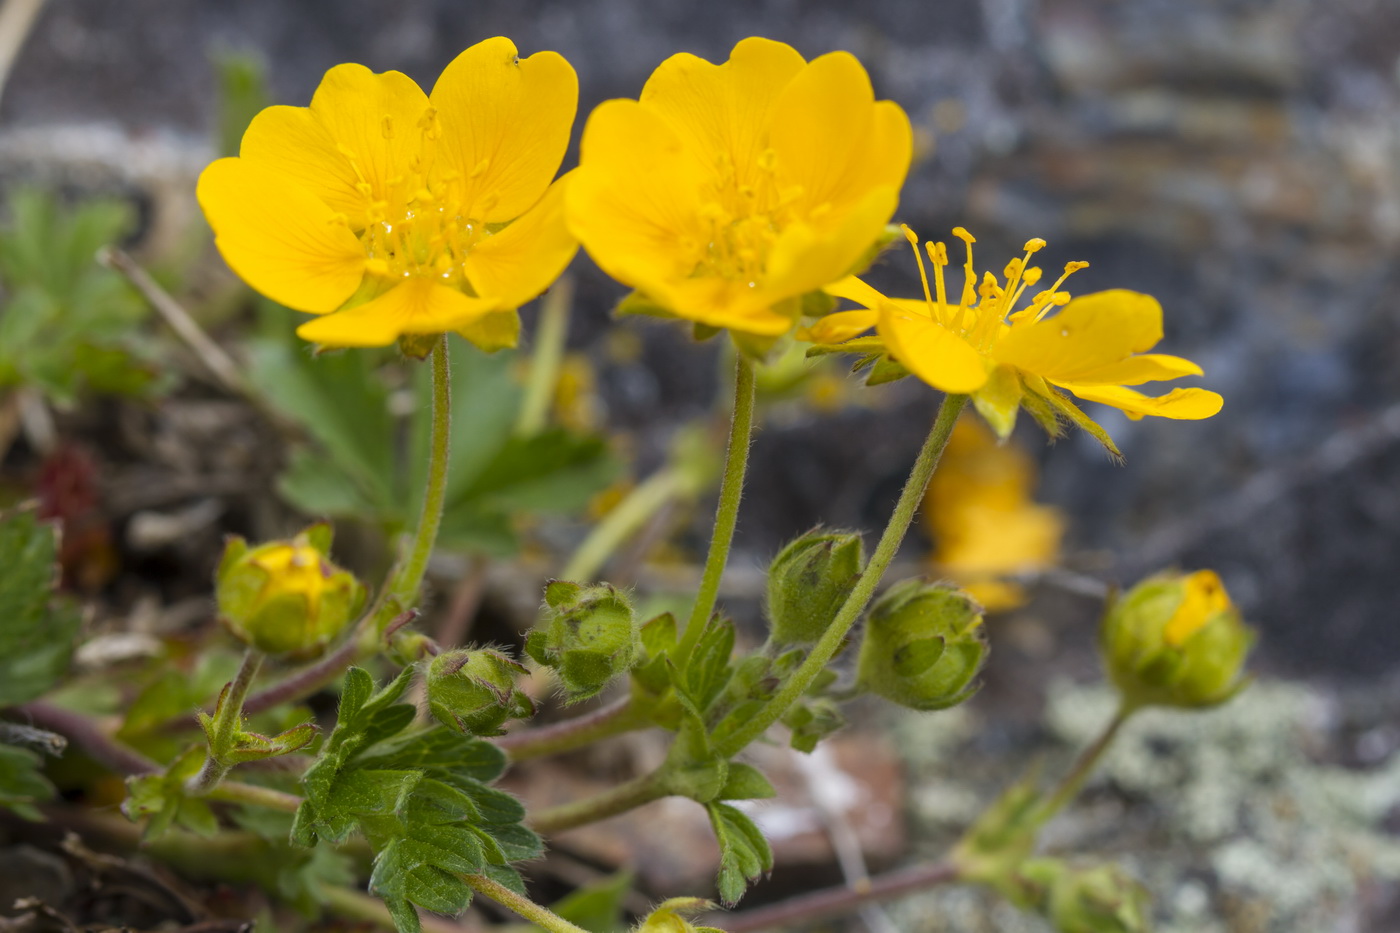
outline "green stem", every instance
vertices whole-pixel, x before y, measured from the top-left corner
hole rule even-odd
[[[664,772],[659,770],[635,778],[590,798],[539,811],[527,818],[528,825],[537,832],[548,835],[606,819],[667,796],[670,792]]]
[[[483,875],[468,874],[461,877],[477,892],[493,900],[540,927],[552,933],[589,933],[585,929],[568,921],[542,906]]]
[[[1064,777],[1054,792],[1047,797],[1039,809],[1038,818],[1041,823],[1046,823],[1076,797],[1104,754],[1109,748],[1123,726],[1138,708],[1123,702],[1097,739],[1082,752],[1072,768]]]
[[[526,390],[515,428],[516,435],[527,437],[535,434],[544,428],[566,342],[569,311],[572,295],[572,283],[566,278],[557,281],[543,299]]]
[[[629,696],[585,714],[552,725],[514,732],[493,740],[496,745],[506,751],[512,761],[517,761],[558,754],[576,749],[613,736],[645,727],[652,724],[647,716],[635,708]]]
[[[426,488],[419,520],[408,558],[394,575],[388,588],[391,599],[385,600],[376,615],[376,629],[382,630],[383,625],[416,599],[438,536],[445,499],[450,451],[451,397],[451,380],[448,343],[445,334],[432,350],[432,397],[430,450]]]
[[[243,704],[265,657],[264,653],[255,648],[248,647],[233,681],[228,684],[219,699],[208,737],[208,753],[201,771],[186,782],[186,792],[192,796],[205,796],[216,788],[233,766],[224,760],[235,747],[243,716]]]
[[[715,607],[735,528],[747,464],[753,424],[756,379],[752,363],[740,352],[737,358],[734,399],[726,458],[712,537],[698,593],[675,655],[676,664],[685,665]]]
[[[209,791],[207,796],[211,799],[234,803],[241,803],[291,813],[296,812],[302,802],[302,797],[262,786],[233,781],[224,781]]]
[[[595,526],[575,551],[560,574],[561,579],[578,582],[590,582],[623,543],[633,536],[648,520],[677,495],[683,485],[679,472],[668,466],[660,469],[636,487]]]
[[[886,527],[866,567],[833,621],[801,665],[768,703],[740,729],[717,746],[717,752],[726,757],[734,755],[760,736],[800,699],[814,680],[840,649],[849,631],[866,607],[899,547],[923,499],[927,486],[967,399],[965,395],[947,395],[943,402]]]

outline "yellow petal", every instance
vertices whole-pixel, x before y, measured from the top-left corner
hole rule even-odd
[[[928,384],[945,392],[963,394],[974,392],[986,383],[988,376],[985,358],[960,336],[946,329],[923,314],[907,311],[890,301],[880,307],[879,331],[895,359]]]
[[[878,312],[866,309],[833,313],[822,317],[809,326],[798,330],[797,335],[798,339],[814,343],[827,344],[839,343],[854,337],[875,326],[878,322]]]
[[[597,264],[613,277],[660,300],[657,284],[687,278],[694,270],[707,235],[700,222],[699,187],[705,172],[667,123],[634,100],[610,100],[598,106],[589,117],[582,138],[579,169],[572,173],[565,198],[568,225]]]
[[[882,187],[872,190],[848,212],[836,228],[828,231],[802,223],[793,223],[781,232],[769,255],[764,287],[783,297],[799,295],[819,289],[848,275],[861,258],[867,255],[881,234],[897,203],[898,193],[894,188]]]
[[[1037,323],[1013,326],[995,345],[992,353],[998,361],[1058,383],[1077,382],[1103,368],[1120,363],[1133,354],[1148,351],[1162,339],[1161,307],[1154,297],[1126,290],[1110,290],[1087,295],[1073,300],[1058,313]]]
[[[823,291],[835,297],[853,301],[868,309],[878,309],[881,303],[886,299],[884,295],[856,276],[848,276],[823,288]]]
[[[301,325],[296,332],[304,339],[327,346],[342,347],[381,346],[391,344],[403,334],[439,333],[455,330],[471,323],[493,310],[489,301],[471,298],[458,291],[436,283],[426,278],[412,277],[371,301],[348,310],[327,315]]]
[[[275,106],[264,109],[254,117],[243,137],[240,149],[241,159],[262,166],[320,198],[334,211],[345,214],[352,229],[364,229],[370,199],[356,187],[359,181],[349,159],[341,152],[324,124],[313,115],[308,107]]]
[[[773,309],[780,299],[763,290],[739,281],[710,277],[658,283],[645,295],[683,318],[720,328],[725,328],[761,336],[778,336],[790,330],[794,319]]]
[[[519,307],[545,291],[569,264],[577,250],[578,243],[569,232],[564,217],[564,198],[568,175],[552,184],[539,203],[499,232],[479,243],[467,256],[464,266],[467,276],[478,296],[493,299],[496,307],[511,309]]]
[[[457,328],[456,332],[482,350],[488,353],[492,353],[502,349],[514,348],[518,343],[520,331],[520,317],[515,310],[488,313],[478,319]]]
[[[1137,420],[1144,416],[1155,416],[1178,420],[1198,420],[1212,417],[1220,411],[1224,401],[1218,393],[1200,388],[1177,388],[1162,396],[1152,397],[1131,389],[1115,386],[1060,384],[1082,399],[1102,403],[1124,411],[1130,419]]]
[[[1166,381],[1189,376],[1199,376],[1203,374],[1201,368],[1192,361],[1180,357],[1164,354],[1139,354],[1115,363],[1085,372],[1076,377],[1075,384],[1137,385],[1154,381]]]
[[[448,65],[432,90],[431,101],[437,111],[443,134],[438,147],[438,159],[456,174],[456,199],[464,216],[490,223],[513,220],[537,202],[554,178],[565,153],[577,108],[578,84],[573,67],[555,52],[540,52],[520,60],[514,43],[500,36],[469,47]]]
[[[213,163],[199,176],[197,198],[215,234],[216,244],[229,266],[253,288],[275,301],[301,311],[324,313],[335,309],[354,293],[362,280],[365,256],[357,239],[326,202],[265,168],[238,158],[225,158]]]
[[[413,80],[400,72],[375,73],[360,64],[341,64],[328,71],[313,96],[309,110],[325,129],[374,200],[398,202],[411,195],[402,181],[423,152],[424,118],[428,108],[428,99]]]
[[[786,86],[776,106],[771,138],[782,186],[800,189],[799,202],[811,210],[826,204],[841,206],[861,199],[874,186],[899,188],[907,172],[912,150],[910,123],[901,109],[890,101],[876,105],[867,73],[859,61],[846,52],[835,52],[815,59]]]
[[[760,154],[768,146],[767,138],[776,102],[784,87],[800,72],[806,62],[790,45],[752,36],[736,44],[727,62],[717,65],[688,53],[677,54],[664,61],[649,78],[640,96],[641,103],[668,123],[686,148],[711,161],[712,169],[719,170],[721,165],[731,166],[739,185],[754,185]]]

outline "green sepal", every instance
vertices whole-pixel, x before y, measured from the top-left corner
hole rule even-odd
[[[722,902],[728,907],[733,907],[741,899],[749,884],[764,876],[772,870],[774,862],[771,846],[758,828],[746,814],[725,803],[715,802],[706,806],[720,848],[721,858],[717,884]]]
[[[629,315],[641,315],[666,319],[676,319],[676,314],[639,292],[634,290],[625,296],[615,307],[613,313],[618,316]]]

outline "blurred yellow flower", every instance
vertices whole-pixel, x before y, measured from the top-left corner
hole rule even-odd
[[[1034,466],[1023,450],[1009,444],[1000,444],[990,431],[971,418],[962,418],[956,426],[925,498],[925,523],[937,546],[932,558],[941,573],[947,574],[992,612],[1014,608],[1026,602],[1023,587],[999,577],[1049,568],[1057,562],[1066,521],[1058,509],[1036,503],[1032,496],[1036,479]]]
[[[1004,269],[1004,283],[989,271],[979,279],[972,257],[973,236],[959,226],[953,233],[967,244],[962,291],[956,304],[949,302],[943,271],[949,260],[944,243],[923,244],[934,268],[934,292],[930,288],[916,234],[904,226],[904,234],[914,248],[924,286],[924,299],[890,299],[854,276],[827,288],[828,293],[855,301],[865,309],[829,314],[798,334],[800,338],[827,345],[848,341],[850,350],[885,353],[928,384],[947,393],[970,394],[977,408],[1003,439],[1011,433],[1019,408],[1024,406],[1054,435],[1061,416],[1090,431],[1114,454],[1118,453],[1109,436],[1059,390],[1120,409],[1134,421],[1145,415],[1192,420],[1212,417],[1223,405],[1218,393],[1199,388],[1176,388],[1162,396],[1152,397],[1126,387],[1202,374],[1200,367],[1185,358],[1147,352],[1163,338],[1161,306],[1153,297],[1127,290],[1108,290],[1073,299],[1059,289],[1067,277],[1088,263],[1071,262],[1051,288],[1036,293],[1027,306],[1016,310],[1023,294],[1041,280],[1041,269],[1028,265],[1030,256],[1046,245],[1037,238],[1026,243],[1024,257],[1012,259]],[[877,327],[879,338],[856,338],[871,327]]]
[[[701,324],[770,338],[788,332],[800,312],[800,298],[851,273],[870,254],[892,214],[912,156],[909,119],[894,102],[876,101],[865,68],[849,53],[835,52],[807,62],[790,45],[751,37],[736,44],[727,62],[717,65],[686,53],[670,57],[655,70],[638,99],[603,102],[590,116],[583,135],[580,164],[566,197],[569,226],[603,270],[636,290],[644,303]]]
[[[216,160],[201,175],[197,195],[225,260],[253,289],[296,310],[322,315],[298,328],[299,336],[329,346],[385,346],[403,335],[456,331],[488,348],[513,344],[519,327],[515,309],[544,291],[569,262],[577,248],[562,219],[564,179],[553,181],[566,149],[577,104],[577,79],[571,66],[557,53],[543,52],[519,60],[512,41],[498,37],[473,45],[449,64],[428,96],[401,72],[374,73],[359,64],[338,65],[327,72],[308,107],[274,106],[256,115],[243,138],[239,157]]]

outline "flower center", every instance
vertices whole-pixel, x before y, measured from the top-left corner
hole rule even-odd
[[[926,241],[923,248],[934,268],[934,289],[932,293],[917,235],[905,224],[900,228],[914,251],[918,265],[928,314],[935,322],[963,337],[985,354],[1002,334],[1005,326],[1023,322],[1034,323],[1044,318],[1052,308],[1063,306],[1072,296],[1058,290],[1070,275],[1088,266],[1088,262],[1069,262],[1060,277],[1049,289],[1036,293],[1028,306],[1014,311],[1026,290],[1041,281],[1042,269],[1028,265],[1031,256],[1047,245],[1043,239],[1033,238],[1024,245],[1024,257],[1011,259],[1003,271],[1004,283],[991,272],[985,272],[979,284],[971,247],[976,239],[963,227],[955,227],[952,234],[966,244],[963,284],[958,305],[952,306],[948,301],[944,270],[949,263],[947,248],[943,242]]]
[[[765,149],[742,174],[728,153],[722,155],[717,167],[716,180],[708,192],[701,211],[703,234],[700,243],[693,240],[682,244],[695,255],[692,277],[715,277],[741,282],[755,289],[764,276],[769,253],[782,231],[792,219],[793,206],[803,193],[801,186],[782,187],[777,176],[777,156],[773,149]]]

